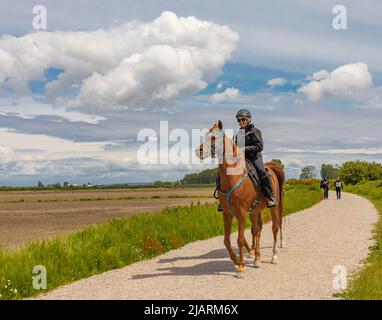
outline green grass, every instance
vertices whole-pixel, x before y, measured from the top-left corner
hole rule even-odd
[[[351,300],[382,300],[382,218],[381,220],[382,212],[382,181],[374,181],[372,182],[365,182],[354,186],[350,185],[346,186],[345,192],[346,191],[363,196],[371,201],[379,212],[380,216],[379,220],[375,226],[374,233],[375,245],[371,248],[371,253],[365,262],[365,266],[359,272],[354,275],[354,279],[350,283],[349,288],[340,294],[343,298]]]
[[[222,214],[216,210],[216,205],[203,205],[199,204],[185,207],[168,208],[160,212],[148,214],[141,214],[125,218],[113,219],[106,223],[88,227],[80,232],[47,240],[33,243],[15,252],[0,251],[0,289],[1,299],[18,299],[35,295],[42,292],[32,288],[32,268],[37,265],[44,265],[47,269],[48,288],[46,291],[82,278],[116,268],[122,267],[141,260],[147,259],[197,240],[201,240],[223,234],[223,227]],[[286,186],[285,199],[285,214],[290,214],[311,206],[319,202],[321,198],[321,192],[316,186]],[[264,221],[269,220],[269,214],[267,209],[264,216]],[[237,230],[236,218],[233,225],[233,230]]]

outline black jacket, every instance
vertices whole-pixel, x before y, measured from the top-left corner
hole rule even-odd
[[[244,134],[245,140],[245,158],[253,162],[259,158],[263,157],[262,156],[261,152],[263,151],[263,141],[261,131],[257,128],[251,123],[243,130],[244,129],[239,130],[235,138],[235,142],[238,143],[238,137],[239,137],[243,134]],[[239,142],[243,141],[240,138]]]
[[[328,180],[322,180],[320,184],[320,188],[325,189],[329,189],[330,187],[330,181]]]

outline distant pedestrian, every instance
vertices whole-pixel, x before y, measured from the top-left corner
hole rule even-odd
[[[329,194],[330,182],[328,178],[326,177],[325,179],[321,181],[320,186],[321,190],[322,188],[324,192],[324,199],[328,199],[329,198]]]
[[[343,188],[343,186],[342,182],[338,176],[337,179],[335,183],[336,193],[338,201],[340,198],[341,200],[341,192]]]

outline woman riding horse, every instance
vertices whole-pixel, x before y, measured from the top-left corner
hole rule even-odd
[[[263,141],[261,131],[251,123],[252,117],[250,112],[246,109],[241,109],[236,113],[236,118],[239,124],[240,128],[235,138],[235,142],[240,148],[245,155],[245,159],[251,163],[257,170],[259,174],[263,190],[264,193],[267,199],[267,203],[268,209],[277,205],[273,187],[270,176],[265,168],[261,153],[263,150]],[[218,211],[221,211],[221,207],[219,203]]]
[[[258,188],[249,178],[249,173],[246,167],[246,163],[244,155],[238,147],[236,143],[227,136],[224,131],[222,121],[217,121],[206,134],[204,138],[204,142],[195,150],[197,156],[203,160],[210,157],[219,159],[218,170],[220,179],[217,189],[218,198],[223,210],[224,230],[224,243],[231,259],[237,267],[238,274],[243,273],[245,266],[243,252],[244,247],[248,250],[249,256],[255,255],[254,267],[261,267],[260,244],[262,225],[261,212],[267,207],[268,203],[263,191]],[[272,221],[273,245],[272,263],[276,264],[278,260],[277,239],[280,230],[281,247],[285,246],[282,233],[283,205],[283,186],[285,181],[285,177],[283,167],[277,163],[266,163],[265,166],[269,171],[272,186],[275,191],[275,205],[270,208]],[[237,242],[239,249],[239,255],[238,258],[232,248],[230,238],[232,225],[232,221],[234,217],[238,220],[238,237]],[[250,218],[252,225],[251,231],[252,235],[252,246],[249,246],[244,236],[247,212],[250,212]]]

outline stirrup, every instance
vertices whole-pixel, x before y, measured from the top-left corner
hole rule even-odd
[[[223,211],[220,204],[219,202],[217,210],[219,212]]]
[[[275,207],[277,204],[277,202],[273,200],[267,200],[267,207],[270,208]]]

